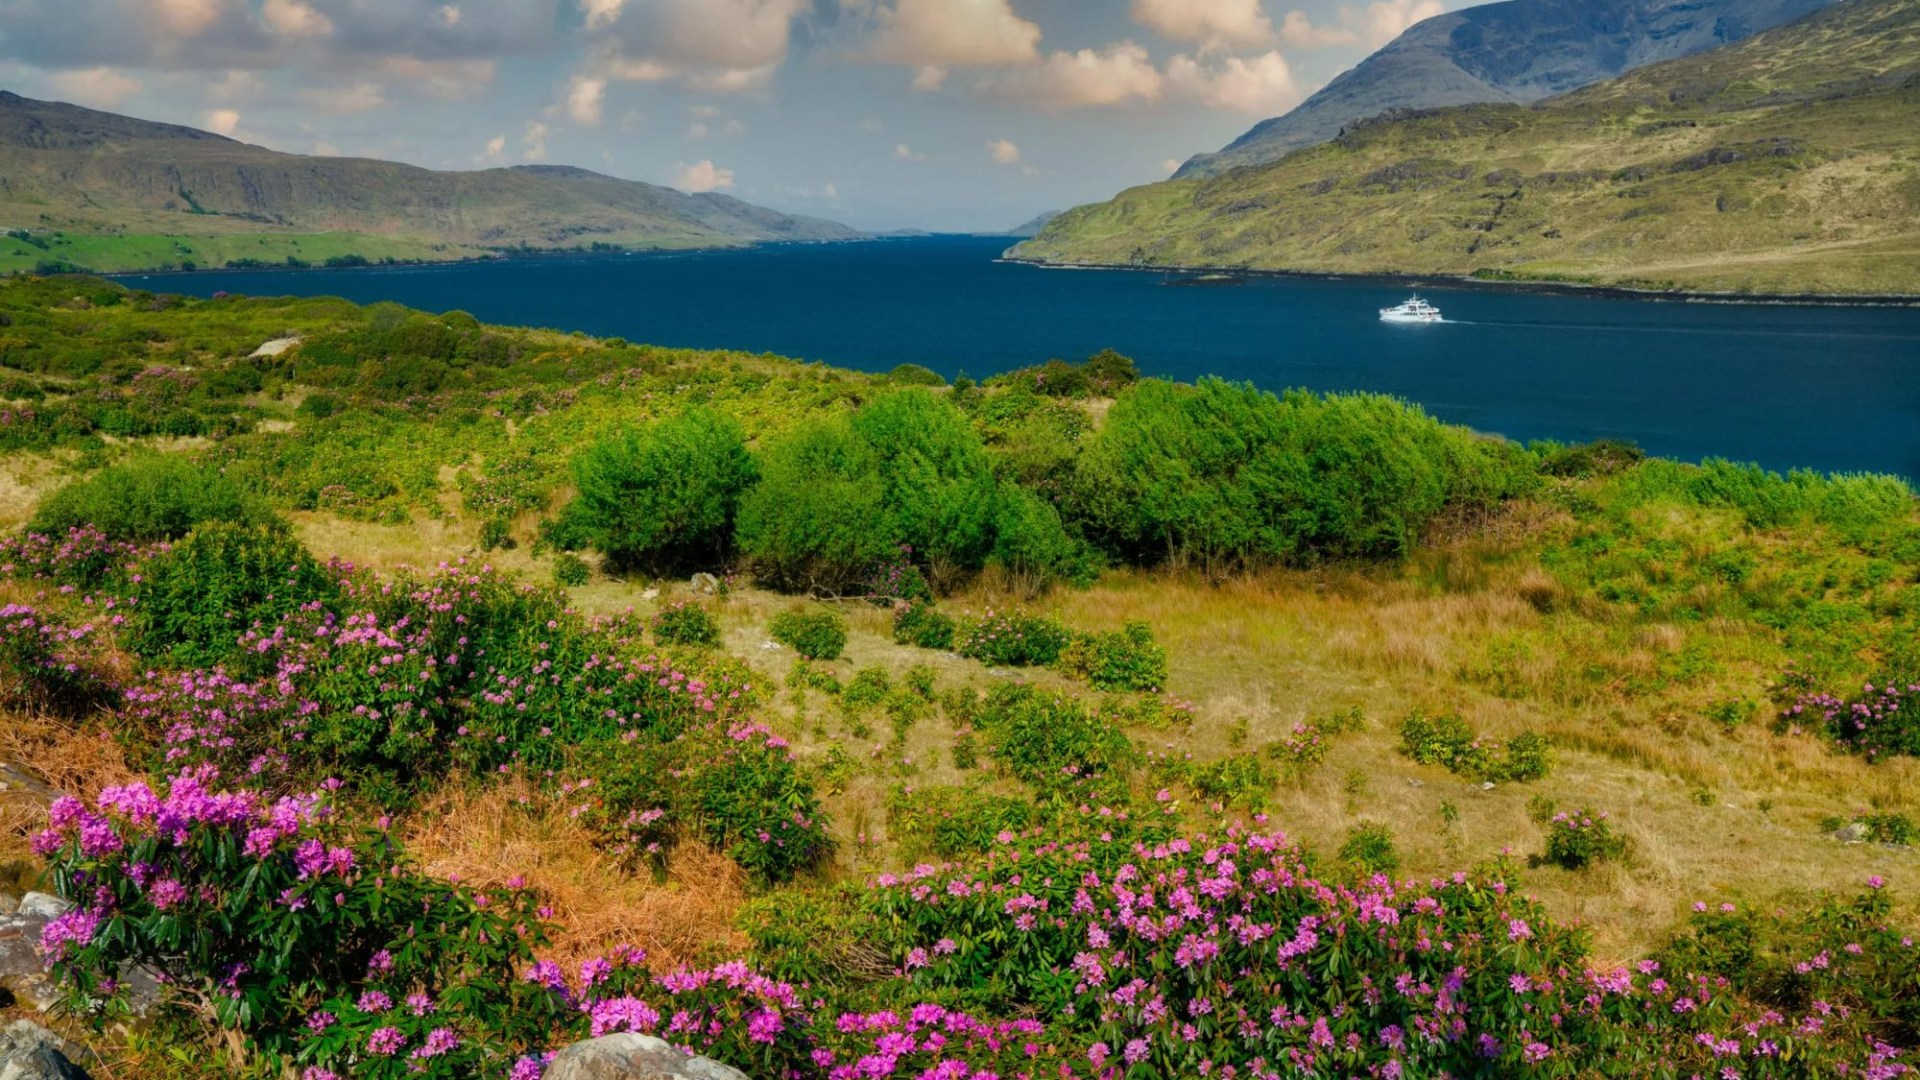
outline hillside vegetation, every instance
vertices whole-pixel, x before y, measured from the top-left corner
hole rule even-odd
[[[1902,480],[1649,460],[1627,445],[1516,445],[1443,424],[1392,398],[1148,380],[1114,352],[953,385],[913,364],[876,376],[754,355],[671,350],[328,298],[178,298],[62,276],[0,281],[0,757],[70,794],[49,804],[0,789],[0,893],[39,884],[80,903],[42,937],[71,1031],[101,1050],[109,1077],[538,1079],[546,1051],[592,1034],[652,1032],[761,1077],[1109,1079],[1205,1076],[1903,1077],[1920,1042],[1914,937],[1920,726],[1901,706],[1920,686],[1920,503]],[[163,974],[161,1003],[126,1035],[124,964]]]
[[[1490,104],[1387,117],[1352,127],[1334,142],[1210,180],[1176,181],[1130,190],[1109,203],[1072,210],[1012,253],[1015,257],[1066,264],[1208,266],[1327,272],[1460,275],[1719,292],[1905,294],[1920,292],[1920,126],[1920,6],[1901,0],[1853,0],[1736,45],[1651,67],[1532,107]]]
[[[1281,116],[1263,122],[1217,153],[1197,155],[1182,166],[1175,179],[1209,178],[1239,167],[1271,163],[1294,150],[1331,140],[1353,123],[1392,111],[1490,103],[1529,103],[1622,74],[1631,69],[1724,45],[1816,11],[1831,0],[1509,0],[1473,6],[1424,20]]]
[[[55,265],[104,272],[175,268],[445,260],[511,250],[570,250],[598,245],[632,249],[729,247],[763,241],[851,239],[859,234],[832,222],[780,214],[715,192],[695,195],[561,166],[523,166],[467,172],[439,172],[387,161],[283,154],[205,132],[0,93],[0,232],[0,272]]]

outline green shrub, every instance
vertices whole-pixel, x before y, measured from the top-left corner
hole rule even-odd
[[[989,461],[979,435],[963,414],[941,396],[918,388],[896,391],[863,405],[851,418],[852,430],[872,448],[876,461],[888,540],[909,546],[929,572],[936,587],[947,587],[960,573],[981,568],[992,545],[996,490]]]
[[[556,585],[567,588],[584,586],[590,581],[591,573],[588,564],[576,554],[564,551],[554,558],[553,569],[553,578]]]
[[[923,600],[896,606],[893,627],[894,640],[899,644],[934,650],[947,651],[953,649],[956,630],[955,619],[938,610],[930,601]]]
[[[911,363],[903,363],[890,370],[886,377],[889,382],[905,385],[933,387],[943,387],[947,385],[946,379],[934,371],[922,365]]]
[[[284,527],[213,522],[200,526],[175,545],[145,562],[133,591],[134,601],[128,644],[135,653],[150,660],[167,660],[184,667],[209,667],[224,662],[245,661],[247,654],[240,648],[240,637],[256,626],[269,633],[280,620],[311,603],[330,603],[338,594],[337,582]]]
[[[24,605],[10,604],[0,609],[0,702],[8,708],[25,711],[44,711],[75,719],[113,702],[120,693],[98,654],[93,624],[76,627],[57,615]]]
[[[1058,666],[1066,675],[1087,681],[1098,690],[1113,692],[1158,692],[1164,685],[1167,675],[1167,653],[1155,640],[1150,626],[1143,622],[1128,622],[1122,631],[1076,635],[1060,657]]]
[[[829,670],[805,659],[795,660],[787,678],[787,686],[799,690],[812,689],[837,697],[845,690],[839,679]]]
[[[32,531],[60,537],[73,528],[92,524],[112,540],[143,542],[179,539],[204,522],[227,522],[246,525],[264,524],[273,518],[269,510],[217,470],[200,467],[181,457],[157,455],[132,459],[57,490],[42,501],[28,527]]]
[[[732,541],[740,500],[758,477],[738,423],[709,409],[693,409],[675,418],[613,435],[589,446],[574,459],[573,472],[579,494],[566,510],[588,542],[618,566],[664,571],[723,557]]]
[[[1569,870],[1583,869],[1597,862],[1617,860],[1625,856],[1627,847],[1625,839],[1613,830],[1605,812],[1593,813],[1583,808],[1569,811],[1558,811],[1546,822],[1547,835],[1543,860]]]
[[[891,682],[887,669],[880,667],[869,667],[860,670],[845,686],[841,694],[841,705],[850,713],[858,713],[880,705],[891,691]]]
[[[769,623],[769,632],[774,640],[793,649],[801,658],[809,660],[834,660],[842,656],[847,642],[847,625],[839,612],[829,608],[814,609],[792,609],[778,613]]]
[[[980,617],[963,619],[957,626],[954,639],[955,650],[962,656],[993,666],[1026,667],[1050,666],[1059,660],[1069,641],[1070,634],[1056,619],[1014,611],[997,612],[990,610]]]
[[[1400,864],[1391,829],[1382,824],[1364,821],[1350,829],[1338,853],[1340,859],[1346,863],[1363,879],[1381,875],[1391,877],[1398,872]]]
[[[1001,489],[995,515],[991,563],[1003,570],[1013,588],[1029,596],[1037,596],[1055,583],[1088,584],[1098,575],[1099,563],[1097,555],[1088,546],[1069,535],[1055,506],[1024,488],[1008,484]]]
[[[932,668],[924,664],[915,664],[907,669],[902,675],[902,686],[929,703],[934,702],[936,695],[936,673]]]
[[[1844,829],[1853,828],[1864,842],[1911,847],[1920,836],[1920,829],[1911,818],[1899,813],[1876,813],[1863,811],[1847,818],[1831,817],[1823,819],[1820,826],[1823,832],[1833,833]]]
[[[1453,713],[1432,718],[1417,710],[1401,724],[1401,750],[1407,756],[1420,764],[1438,765],[1475,782],[1526,782],[1544,778],[1551,769],[1551,744],[1543,735],[1525,731],[1503,749],[1499,744],[1479,739],[1459,715]]]
[[[698,821],[707,843],[724,852],[759,882],[782,882],[819,863],[831,850],[827,822],[812,784],[784,742],[762,726],[744,727],[707,737],[707,746],[685,756],[689,815]]]
[[[1105,717],[1089,709],[1071,696],[1041,691],[1026,685],[1011,684],[995,687],[982,706],[976,725],[986,736],[995,758],[1015,777],[1035,786],[1042,794],[1060,794],[1079,790],[1089,783],[1122,782],[1135,757],[1128,738]]]
[[[769,448],[761,463],[761,480],[742,499],[738,521],[738,545],[757,575],[769,584],[789,590],[840,593],[864,579],[873,568],[882,565],[897,551],[898,541],[890,533],[883,491],[876,479],[880,469],[879,457],[842,416],[805,423]]]
[[[1162,756],[1151,760],[1151,773],[1159,783],[1182,783],[1203,801],[1260,812],[1265,810],[1271,792],[1278,780],[1275,770],[1257,755],[1234,754],[1207,762],[1195,762],[1191,756]]]
[[[511,523],[503,519],[490,518],[482,524],[479,540],[482,551],[492,551],[500,549],[510,550],[517,545],[512,533]]]
[[[978,766],[978,748],[976,735],[971,730],[964,730],[957,734],[950,750],[950,756],[954,768],[963,771],[972,770]]]
[[[654,614],[649,623],[656,641],[663,646],[689,646],[710,647],[720,645],[722,638],[721,628],[716,618],[707,608],[692,600],[681,600],[668,605]]]
[[[1040,814],[1028,800],[962,788],[944,787],[913,790],[898,787],[889,793],[886,804],[888,831],[912,845],[912,849],[943,859],[957,859],[989,853],[996,847],[1002,834],[1022,834],[1039,822]]]

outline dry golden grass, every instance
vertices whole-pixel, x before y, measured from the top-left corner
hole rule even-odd
[[[566,805],[522,780],[446,788],[419,805],[399,826],[404,846],[428,873],[484,887],[500,887],[518,876],[544,896],[560,929],[543,956],[569,966],[618,946],[644,947],[658,970],[713,960],[717,955],[737,955],[742,943],[732,921],[746,897],[743,875],[732,862],[695,842],[683,843],[673,853],[664,883],[633,872],[598,848],[593,836],[568,814]]]

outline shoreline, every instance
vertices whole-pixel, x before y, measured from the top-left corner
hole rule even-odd
[[[1437,274],[1258,269],[1212,265],[1162,265],[1071,263],[1013,256],[1010,249],[995,261],[1042,270],[1194,274],[1229,274],[1251,278],[1357,282],[1403,283],[1414,280],[1486,290],[1681,303],[1794,307],[1847,307],[1920,309],[1920,294],[1739,293],[1644,289],[1615,285],[1594,285],[1569,282],[1491,279],[1448,273]]]

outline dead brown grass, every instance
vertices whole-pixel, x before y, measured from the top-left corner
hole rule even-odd
[[[567,966],[622,945],[645,948],[657,970],[710,961],[718,955],[737,955],[743,944],[733,921],[746,896],[743,875],[730,860],[696,843],[682,843],[673,854],[663,883],[633,872],[599,849],[593,837],[568,814],[565,807],[523,780],[453,787],[437,793],[412,812],[401,826],[402,841],[428,873],[481,886],[500,887],[519,876],[544,896],[560,929],[543,955]]]

